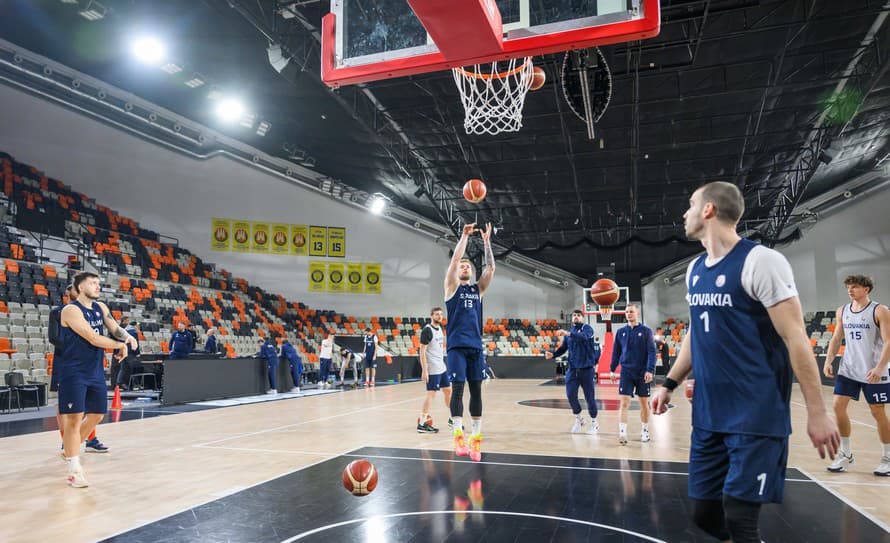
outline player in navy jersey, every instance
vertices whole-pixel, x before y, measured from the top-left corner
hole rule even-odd
[[[566,387],[566,394],[575,418],[571,433],[581,433],[585,421],[578,395],[579,386],[583,391],[590,418],[590,424],[587,429],[587,434],[597,434],[599,427],[597,420],[598,409],[596,404],[594,379],[595,369],[600,357],[600,347],[596,341],[593,329],[590,325],[584,322],[584,316],[582,310],[575,310],[572,314],[572,327],[567,331],[560,331],[560,335],[565,336],[559,347],[553,351],[545,352],[545,359],[552,359],[568,352],[567,368],[565,381]]]
[[[104,348],[119,349],[122,357],[126,357],[129,347],[136,349],[137,341],[117,324],[106,306],[98,300],[101,290],[99,276],[90,272],[80,272],[74,278],[72,283],[78,295],[77,299],[63,308],[60,321],[64,363],[61,368],[58,401],[64,429],[63,440],[68,471],[68,485],[75,487],[88,487],[78,455],[80,445],[102,419],[107,410],[107,392],[104,371]],[[104,336],[105,327],[114,339]]]
[[[627,423],[630,404],[635,393],[639,396],[641,429],[641,442],[650,442],[650,437],[648,425],[649,417],[648,399],[650,395],[650,385],[654,376],[656,357],[654,338],[652,330],[639,322],[639,304],[631,303],[626,306],[627,325],[618,330],[614,340],[610,372],[614,381],[614,372],[620,363],[621,369],[619,384],[620,405],[619,414],[619,444],[627,445]]]
[[[370,327],[365,329],[365,336],[363,336],[365,369],[364,371],[365,381],[365,386],[375,386],[376,382],[377,355],[378,353],[378,339]]]
[[[738,188],[731,183],[717,182],[702,186],[693,193],[688,211],[684,215],[686,235],[701,242],[707,252],[690,263],[687,273],[688,300],[690,307],[690,328],[668,377],[651,400],[655,414],[665,413],[672,392],[694,369],[695,385],[688,485],[694,504],[693,520],[701,529],[723,541],[760,542],[758,523],[761,504],[782,501],[790,428],[791,369],[796,375],[807,407],[807,433],[820,455],[834,457],[839,445],[838,428],[829,417],[822,397],[819,374],[804,326],[802,312],[790,265],[780,253],[738,236],[735,228],[744,211],[744,200]]]
[[[492,230],[488,223],[485,230],[476,230],[474,223],[463,226],[462,235],[455,248],[444,281],[445,300],[448,318],[447,357],[447,369],[452,382],[451,413],[453,422],[455,454],[459,456],[469,455],[473,461],[481,461],[482,390],[481,386],[484,375],[484,363],[482,357],[482,298],[491,281],[495,271],[495,263],[490,241]],[[471,283],[474,269],[469,259],[464,258],[470,234],[479,231],[483,240],[485,259],[485,267],[477,283]],[[472,433],[468,444],[465,438],[462,425],[464,383],[468,383],[470,398],[469,408],[472,419]]]
[[[890,403],[890,374],[887,369],[890,358],[890,309],[868,298],[874,287],[872,279],[864,275],[851,275],[845,279],[844,284],[851,302],[838,308],[836,312],[836,327],[829,343],[823,370],[827,378],[835,378],[832,364],[843,340],[845,347],[837,374],[834,392],[834,409],[841,436],[840,452],[836,461],[826,469],[833,472],[842,472],[853,463],[851,440],[852,427],[847,411],[850,399],[858,400],[862,391],[877,426],[877,432],[882,445],[881,463],[872,472],[879,476],[890,476],[890,424],[885,409],[885,404]]]

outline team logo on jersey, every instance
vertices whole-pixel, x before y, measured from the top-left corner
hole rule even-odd
[[[696,286],[697,283],[699,279],[699,277],[698,275],[694,275],[692,279],[692,286]]]
[[[725,275],[721,274],[719,275],[718,275],[715,281],[715,285],[718,287],[721,287],[725,285],[726,280]]]
[[[67,405],[69,410],[70,409],[73,407],[73,403],[69,402]]]

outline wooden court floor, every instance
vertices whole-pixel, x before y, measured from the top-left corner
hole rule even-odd
[[[4,490],[0,496],[0,542],[63,541],[98,541],[218,499],[247,488],[366,447],[447,450],[452,445],[446,424],[447,412],[439,397],[432,412],[436,424],[444,428],[439,435],[416,434],[415,426],[424,388],[419,382],[195,412],[100,425],[100,438],[113,448],[109,455],[84,454],[83,463],[91,486],[87,489],[71,489],[65,483],[66,468],[59,457],[59,435],[54,431],[0,438],[0,479]],[[652,460],[685,462],[688,458],[690,408],[685,398],[677,397],[675,409],[651,421],[652,442],[640,443],[638,413],[632,412],[629,426],[630,444],[621,447],[617,441],[617,411],[606,409],[599,411],[600,433],[596,436],[568,434],[573,418],[568,410],[525,406],[518,402],[564,398],[563,388],[531,380],[495,380],[484,387],[484,452],[583,458]],[[849,473],[831,474],[809,444],[805,434],[805,410],[797,388],[792,396],[792,434],[789,467],[794,467],[886,529],[890,522],[890,480],[871,475],[880,455],[874,424],[864,403],[851,402],[855,464]],[[616,386],[598,386],[596,395],[611,407],[618,395]],[[823,396],[830,402],[831,389],[823,387]],[[832,515],[832,510],[814,511],[814,515]],[[311,500],[312,488],[305,488],[305,500]],[[331,478],[330,485],[340,486],[339,478]]]

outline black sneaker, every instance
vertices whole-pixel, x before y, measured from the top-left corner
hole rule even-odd
[[[440,431],[431,425],[426,423],[422,424],[417,424],[417,433],[437,433]]]

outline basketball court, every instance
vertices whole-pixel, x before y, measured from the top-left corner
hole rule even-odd
[[[741,186],[748,213],[738,231],[767,245],[793,246],[819,222],[844,212],[840,232],[890,177],[890,6],[799,3],[785,12],[782,2],[599,0],[451,0],[201,1],[189,14],[176,2],[138,8],[109,0],[63,0],[51,12],[21,7],[7,30],[0,30],[0,150],[9,201],[3,200],[3,236],[26,235],[33,226],[33,243],[4,242],[14,248],[2,270],[30,261],[21,245],[40,249],[31,261],[50,273],[54,249],[110,278],[103,294],[145,324],[162,366],[161,337],[177,322],[230,328],[206,368],[177,373],[212,391],[225,357],[250,365],[244,374],[226,374],[227,390],[252,390],[244,395],[212,393],[174,406],[161,403],[162,391],[133,391],[96,429],[110,454],[81,454],[89,488],[67,488],[53,401],[39,410],[0,415],[0,542],[704,542],[714,540],[692,524],[693,501],[688,496],[692,404],[678,388],[663,415],[651,416],[651,442],[642,441],[636,400],[630,404],[629,443],[619,444],[618,383],[610,381],[613,333],[624,325],[628,303],[641,311],[673,359],[688,331],[685,267],[702,245],[684,237],[682,211],[696,185],[721,178]],[[420,328],[440,304],[444,271],[464,225],[492,223],[499,274],[486,296],[483,348],[497,373],[499,360],[509,378],[491,378],[484,383],[484,443],[481,462],[455,456],[449,415],[437,394],[430,414],[439,433],[419,434],[414,426],[426,390],[417,363]],[[807,411],[800,388],[791,389],[792,429],[783,503],[762,507],[759,528],[764,542],[890,542],[890,477],[875,477],[871,469],[883,461],[875,437],[877,426],[865,401],[848,408],[856,440],[856,464],[846,473],[829,473],[807,437]],[[853,241],[825,235],[804,240],[793,262],[802,299],[807,296],[806,328],[820,368],[834,323],[831,312],[843,298],[837,277],[860,271],[885,276],[890,261],[885,228],[880,226]],[[317,373],[320,340],[336,330],[340,347],[361,353],[365,318],[385,350],[379,386],[325,388],[324,382],[293,382],[287,371],[254,361],[258,338],[289,338]],[[119,35],[133,29],[116,20],[163,13],[171,34],[186,34],[181,50],[203,50],[184,61],[156,50],[152,77],[110,61],[110,33],[97,38],[85,29],[39,45],[26,39],[38,29],[49,37],[64,8],[96,27],[111,23]],[[576,307],[604,349],[595,371],[599,433],[575,434],[562,371],[544,356],[560,339]],[[38,279],[44,272],[12,280],[0,269],[6,347],[43,349],[43,328],[26,331],[6,304],[23,308],[12,292],[48,298]],[[364,497],[344,489],[344,469],[357,459],[371,462],[378,485]],[[77,202],[96,213],[82,228],[77,210],[51,239],[43,199],[61,203],[65,213]],[[27,367],[35,379],[48,378],[45,352],[5,359],[11,374]],[[51,177],[68,175],[90,190],[77,199]],[[466,256],[480,272],[486,253],[483,243],[471,243]],[[113,205],[161,232],[137,228],[136,221],[116,216]],[[831,407],[834,383],[823,380],[820,394]],[[718,63],[731,46],[735,63],[731,69]],[[35,193],[16,200],[12,181]],[[46,160],[47,176],[25,161]],[[253,109],[235,99],[255,92]],[[663,383],[666,361],[659,363],[656,382]]]
[[[415,383],[153,417],[125,411],[120,423],[101,424],[97,432],[115,449],[108,455],[87,455],[84,461],[93,485],[88,491],[59,493],[58,434],[47,419],[46,431],[4,438],[2,476],[14,493],[3,497],[4,541],[43,541],[63,533],[77,533],[77,541],[341,541],[477,541],[481,539],[531,541],[708,541],[707,537],[689,526],[686,482],[690,409],[684,398],[664,416],[652,418],[652,442],[643,444],[631,421],[630,444],[617,445],[617,386],[601,384],[596,394],[604,401],[598,436],[568,434],[572,419],[569,409],[522,405],[531,401],[564,400],[561,388],[539,386],[540,381],[496,380],[486,386],[486,447],[481,464],[452,456],[450,434],[418,435],[412,427],[423,386]],[[793,434],[784,505],[765,507],[761,524],[764,541],[890,541],[886,528],[890,510],[880,502],[889,485],[867,473],[829,474],[800,431]],[[368,458],[379,471],[378,487],[367,497],[353,497],[341,485],[341,473],[349,461]],[[792,421],[796,429],[805,423],[800,399],[793,398]],[[851,412],[857,427],[869,425],[869,414],[862,409]],[[879,460],[865,451],[856,459],[866,467]],[[446,415],[437,405],[432,413],[437,421]],[[49,514],[54,522],[38,522]]]

